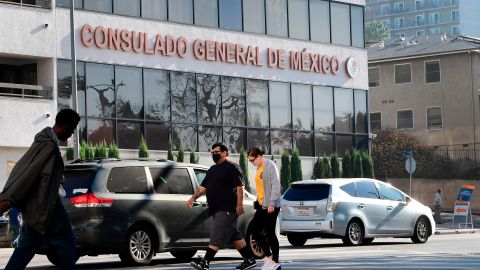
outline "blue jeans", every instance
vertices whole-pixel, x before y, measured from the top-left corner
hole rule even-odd
[[[7,264],[4,270],[17,270],[24,269],[34,256],[37,248],[44,244],[47,245],[49,253],[55,256],[58,267],[62,269],[75,269],[76,258],[75,237],[72,230],[69,218],[62,204],[57,202],[51,222],[44,235],[34,229],[27,223],[22,226],[22,230],[18,246],[14,251]]]

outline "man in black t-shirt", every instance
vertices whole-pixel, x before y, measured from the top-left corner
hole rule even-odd
[[[193,260],[190,264],[195,268],[201,270],[209,269],[209,264],[219,249],[227,246],[232,243],[245,260],[235,269],[243,270],[252,268],[256,266],[256,262],[249,250],[242,235],[238,230],[237,225],[238,216],[244,214],[243,203],[243,198],[244,192],[241,172],[236,164],[228,160],[228,149],[224,143],[217,143],[212,146],[212,158],[215,163],[207,172],[207,174],[201,185],[187,202],[187,207],[192,207],[194,201],[206,193],[208,203],[210,212],[213,218],[213,225],[210,238],[209,246],[204,257]]]

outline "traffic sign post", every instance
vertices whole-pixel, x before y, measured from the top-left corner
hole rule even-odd
[[[410,175],[409,190],[409,194],[411,197],[412,181],[412,174],[415,172],[416,168],[416,162],[413,157],[413,152],[411,151],[403,151],[402,154],[402,156],[407,158],[405,162],[405,167],[407,171]]]

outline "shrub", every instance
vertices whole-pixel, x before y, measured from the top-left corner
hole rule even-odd
[[[182,144],[180,143],[178,150],[177,158],[177,162],[184,162],[184,152]]]
[[[114,142],[113,142],[109,145],[108,150],[108,157],[111,158],[120,158],[119,156],[119,152],[118,145]]]
[[[89,144],[86,144],[85,152],[85,156],[86,160],[93,160],[95,158],[95,154],[94,150],[95,151],[94,147],[91,143],[87,143]]]
[[[172,145],[171,141],[169,141],[168,146],[167,156],[167,160],[174,161],[173,149],[173,145]]]
[[[296,148],[296,150],[294,150],[291,158],[291,180],[292,182],[297,181],[299,181],[303,179],[302,174],[301,162],[299,154],[299,152]]]
[[[373,162],[370,156],[367,152],[363,152],[361,153],[362,167],[364,177],[370,178],[374,178]]]
[[[286,152],[284,152],[281,157],[281,170],[280,174],[282,190],[282,193],[286,191],[288,188],[290,184],[291,180],[291,167],[289,154]]]
[[[322,169],[322,163],[320,157],[321,156],[318,156],[314,164],[313,173],[313,177],[314,179],[318,179],[323,178]]]
[[[340,167],[339,158],[337,153],[333,153],[330,157],[330,161],[331,167],[332,177],[335,178],[339,178],[340,176]]]
[[[79,158],[82,160],[86,160],[86,148],[88,147],[87,143],[83,140],[82,141],[79,148]]]
[[[355,149],[355,150],[352,151],[352,155],[353,173],[353,177],[358,178],[363,177],[362,164],[361,156],[359,151]]]
[[[107,158],[108,156],[108,149],[105,140],[103,140],[103,141],[95,146],[95,158],[98,159]]]
[[[323,178],[332,178],[331,168],[330,163],[328,158],[324,156],[322,159],[322,170]]]
[[[243,176],[245,186],[246,190],[250,192],[252,191],[251,186],[249,180],[249,176],[248,165],[247,154],[243,147],[240,149],[240,153],[239,160],[240,166]]]
[[[66,159],[69,160],[73,160],[74,158],[74,148],[72,147],[68,147],[66,150]]]
[[[350,151],[346,150],[348,151],[345,151],[342,161],[342,177],[344,178],[348,178],[352,177],[351,166],[351,158]]]
[[[194,164],[198,164],[199,159],[196,154],[195,151],[191,151],[190,154],[190,163]]]
[[[139,151],[138,152],[139,158],[148,158],[149,156],[148,148],[144,138],[142,134],[139,147]]]

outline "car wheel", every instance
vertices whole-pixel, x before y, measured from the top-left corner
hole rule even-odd
[[[56,266],[58,266],[57,256],[56,258],[55,254],[51,253],[52,252],[47,252],[46,257],[47,255],[47,257],[50,262],[51,263]],[[77,262],[79,258],[78,254],[75,259],[75,262]]]
[[[122,262],[128,265],[148,265],[152,259],[155,252],[154,246],[154,242],[153,233],[145,227],[139,226],[131,229],[129,232],[123,248],[123,252],[119,254]]]
[[[255,240],[252,233],[251,234],[251,230],[250,225],[246,232],[246,243],[249,248],[256,259],[260,259],[264,257],[265,256],[262,249],[259,244],[258,241]],[[262,234],[263,237],[267,237],[266,236]]]
[[[185,250],[183,251],[170,251],[171,255],[178,259],[183,260],[188,260],[190,259],[196,254],[197,250]]]
[[[371,244],[374,240],[374,238],[364,238],[362,243],[363,245],[367,245]]]
[[[306,243],[307,239],[306,237],[296,234],[287,234],[287,238],[289,242],[292,246],[299,247],[303,246]]]
[[[363,227],[360,221],[358,220],[354,220],[350,221],[347,227],[346,234],[342,239],[343,243],[347,245],[357,246],[358,245],[362,244],[362,243],[364,239],[364,234]]]
[[[428,222],[426,218],[422,217],[417,220],[414,230],[414,234],[412,238],[411,236],[411,240],[415,243],[426,243],[430,235],[430,227]]]

